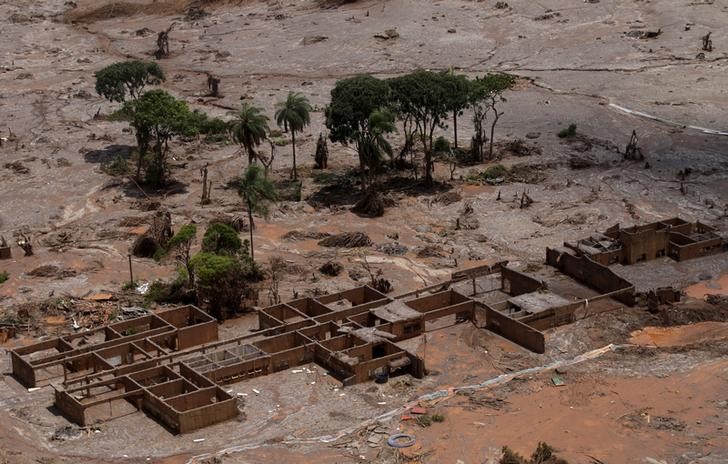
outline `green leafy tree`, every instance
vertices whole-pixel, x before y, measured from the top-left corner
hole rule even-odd
[[[239,187],[239,194],[247,206],[250,229],[250,257],[254,262],[254,251],[253,232],[254,226],[253,212],[266,216],[268,213],[268,203],[277,201],[278,194],[272,182],[266,178],[261,167],[256,164],[247,167],[240,180]]]
[[[201,247],[203,252],[207,252],[215,254],[235,255],[240,253],[243,248],[243,243],[239,236],[238,232],[227,224],[219,223],[213,223],[207,229],[204,235]]]
[[[389,86],[387,82],[368,75],[362,75],[337,81],[331,92],[331,101],[325,112],[325,124],[329,131],[329,137],[332,142],[338,142],[345,145],[354,144],[359,157],[363,191],[367,191],[367,160],[370,154],[371,147],[367,146],[367,140],[371,138],[370,126],[370,117],[373,112],[389,106]]]
[[[455,74],[452,69],[450,71],[443,73],[442,82],[446,90],[447,98],[447,105],[449,110],[452,114],[454,136],[453,140],[454,144],[454,148],[458,149],[458,118],[469,105],[469,95],[470,87],[468,78],[463,75]]]
[[[237,257],[228,255],[221,255],[205,252],[200,252],[191,259],[191,266],[194,273],[193,283],[199,303],[208,303],[212,314],[219,319],[223,319],[227,311],[235,311],[240,307],[245,285],[245,277],[249,272]]]
[[[295,141],[296,132],[301,132],[305,126],[310,125],[310,113],[313,109],[308,99],[303,94],[296,92],[289,92],[286,99],[280,102],[276,106],[276,110],[275,117],[277,124],[286,131],[291,130],[293,157],[293,179],[297,181],[296,150],[296,139]]]
[[[140,97],[142,92],[146,85],[151,84],[155,84],[165,80],[165,75],[159,65],[155,63],[134,60],[112,64],[100,70],[95,73],[96,82],[95,86],[97,93],[110,101],[122,103],[126,101],[128,96],[135,100]]]
[[[120,111],[115,114],[117,118],[129,121],[138,134],[143,134],[144,142],[139,145],[140,157],[153,142],[153,158],[147,169],[147,178],[154,186],[159,187],[165,185],[167,176],[167,158],[169,141],[176,136],[187,136],[196,134],[199,129],[195,123],[195,119],[185,102],[177,99],[163,90],[154,90],[143,93],[138,99],[126,102]]]
[[[392,90],[393,98],[401,114],[406,114],[412,119],[423,146],[425,158],[425,181],[427,185],[431,185],[433,181],[434,163],[433,151],[434,135],[435,129],[442,126],[451,108],[448,102],[448,88],[445,84],[445,77],[442,73],[420,70],[396,78],[390,79],[389,84]]]
[[[176,258],[185,266],[188,282],[193,273],[191,262],[191,249],[196,237],[197,231],[197,227],[193,224],[187,224],[182,226],[178,232],[171,238],[167,244],[167,249],[176,253]]]
[[[256,160],[257,156],[255,149],[266,137],[269,131],[268,118],[263,112],[261,108],[251,105],[247,103],[243,103],[240,110],[235,114],[236,118],[232,124],[232,131],[233,139],[243,147],[248,155],[250,165]]]
[[[470,105],[473,110],[473,121],[475,130],[474,139],[474,146],[477,152],[476,154],[481,162],[484,160],[484,152],[483,148],[486,140],[484,123],[488,115],[492,110],[493,118],[490,128],[490,143],[489,147],[488,158],[492,160],[493,154],[493,142],[495,127],[503,112],[498,111],[497,104],[506,100],[502,95],[504,91],[512,87],[515,83],[515,77],[507,74],[488,74],[484,76],[470,81],[470,90],[469,94]]]
[[[112,102],[124,103],[129,96],[134,100],[138,98],[147,84],[157,84],[166,79],[159,64],[134,60],[112,64],[100,70],[95,73],[96,82],[95,86],[97,93]],[[150,145],[151,136],[147,127],[136,127],[133,123],[138,149],[138,154],[136,178],[140,178],[142,166]]]

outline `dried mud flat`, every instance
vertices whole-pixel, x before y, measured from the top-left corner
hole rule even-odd
[[[504,258],[521,267],[542,265],[544,249],[619,223],[625,225],[678,216],[715,225],[723,236],[728,232],[728,142],[725,109],[728,105],[728,8],[720,2],[637,1],[551,2],[508,1],[509,8],[497,9],[494,2],[393,0],[321,8],[314,2],[206,2],[207,16],[189,21],[185,2],[49,1],[10,0],[0,5],[1,49],[0,136],[7,138],[0,147],[0,233],[9,239],[14,231],[27,227],[34,236],[37,255],[1,262],[11,279],[0,286],[2,308],[55,295],[81,297],[119,289],[126,279],[126,252],[148,212],[139,205],[156,200],[171,211],[175,226],[191,221],[204,224],[220,213],[239,214],[243,211],[235,192],[224,185],[246,165],[234,146],[174,144],[173,175],[184,188],[153,196],[103,173],[100,168],[135,143],[123,124],[93,117],[115,109],[93,92],[93,71],[127,57],[150,59],[156,32],[175,24],[171,37],[172,56],[160,62],[169,77],[164,87],[196,108],[223,117],[246,97],[271,113],[275,102],[292,89],[304,92],[320,110],[336,79],[366,72],[386,77],[419,68],[456,69],[471,76],[488,71],[508,71],[522,78],[517,90],[508,93],[497,140],[522,139],[541,148],[541,156],[505,157],[499,162],[524,174],[523,179],[496,186],[450,182],[448,188],[463,198],[451,204],[436,192],[394,191],[398,203],[378,219],[362,219],[347,210],[353,200],[325,189],[327,180],[311,175],[312,153],[324,120],[317,110],[299,149],[305,173],[303,195],[332,204],[325,208],[312,201],[281,203],[255,232],[261,262],[279,254],[295,269],[282,283],[281,296],[346,289],[356,284],[348,271],[335,278],[314,276],[319,266],[332,258],[359,272],[365,255],[402,293],[446,279],[456,269]],[[426,359],[434,374],[421,381],[397,379],[383,386],[367,384],[341,389],[313,365],[308,373],[287,372],[230,386],[246,396],[243,419],[176,438],[139,412],[61,441],[50,437],[68,423],[52,409],[50,388],[28,392],[7,374],[0,386],[0,463],[263,462],[492,462],[501,446],[508,445],[525,454],[544,439],[575,463],[727,462],[728,366],[722,331],[692,327],[668,346],[623,348],[565,370],[566,387],[553,387],[550,372],[518,379],[493,390],[451,396],[427,406],[445,415],[445,422],[422,428],[400,419],[360,425],[436,389],[467,384],[576,355],[612,343],[629,343],[631,332],[647,326],[676,325],[632,309],[601,315],[548,332],[548,354],[539,357],[468,327],[444,328],[427,336]],[[684,286],[704,282],[691,295],[700,298],[720,285],[728,268],[727,258],[713,258],[686,266],[668,266],[666,272]],[[291,229],[312,233],[366,232],[376,245],[362,251],[321,248],[315,239],[285,240]],[[419,442],[404,455],[393,455],[382,439],[399,428],[414,433]],[[634,128],[650,164],[626,162],[608,146],[625,146]],[[136,277],[149,280],[171,276],[174,264],[136,260]],[[357,163],[352,149],[331,145],[330,166],[339,175]],[[199,169],[208,162],[213,183],[213,204],[201,208]],[[454,230],[455,218],[468,200],[480,222],[475,230]],[[290,163],[290,146],[277,148],[276,174],[285,179]],[[694,321],[725,321],[725,311],[692,299],[689,303],[712,315]],[[222,99],[206,98],[206,72],[220,76]],[[569,143],[555,137],[558,130],[574,122],[583,138]],[[399,256],[378,251],[396,234],[407,251]],[[700,37],[711,30],[715,50],[700,58]],[[241,320],[227,322],[221,330],[239,334],[249,323]],[[526,190],[536,204],[520,210],[515,198]],[[574,157],[589,158],[589,168],[573,170],[569,161]],[[663,31],[654,39],[636,39],[632,31]],[[32,275],[42,266],[55,266],[62,275]],[[418,252],[431,245],[444,256],[424,257]],[[691,168],[682,194],[677,172]],[[458,167],[456,179],[485,166]],[[394,28],[400,36],[386,40],[373,37]],[[448,179],[446,166],[438,166],[437,178]],[[461,134],[471,133],[467,117],[462,120]]]

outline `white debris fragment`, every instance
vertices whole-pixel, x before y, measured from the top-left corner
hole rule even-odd
[[[261,394],[260,393],[260,391],[256,389],[252,389],[253,392],[257,395]]]
[[[197,443],[202,442],[203,442],[207,439],[203,438],[199,438],[197,439],[193,439],[193,442]]]

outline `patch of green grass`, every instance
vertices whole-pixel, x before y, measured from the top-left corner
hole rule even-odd
[[[133,290],[135,287],[135,283],[130,281],[127,281],[123,283],[121,288],[123,292],[124,291]]]

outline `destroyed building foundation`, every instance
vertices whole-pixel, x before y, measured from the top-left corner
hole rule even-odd
[[[185,433],[238,416],[237,400],[220,387],[310,363],[318,364],[346,386],[384,376],[408,374],[420,379],[427,373],[424,360],[396,344],[436,329],[435,321],[448,319],[453,324],[466,322],[499,335],[535,353],[546,352],[544,330],[584,318],[594,306],[606,301],[633,307],[638,302],[634,286],[603,263],[612,261],[616,252],[629,261],[636,250],[654,249],[656,235],[670,240],[666,253],[671,253],[676,234],[684,234],[702,245],[697,254],[723,250],[723,242],[716,246],[712,231],[700,224],[688,228],[679,220],[670,220],[636,235],[645,239],[596,253],[587,253],[582,245],[547,250],[546,261],[562,280],[573,281],[580,291],[567,291],[563,282],[549,282],[507,267],[506,261],[457,272],[447,283],[391,298],[367,286],[322,296],[301,298],[258,310],[258,331],[228,340],[218,340],[217,320],[192,305],[149,314],[92,330],[36,343],[10,351],[13,376],[27,388],[52,385],[55,391],[55,406],[71,421],[83,426],[142,410],[174,433]],[[663,292],[675,301],[675,291]],[[681,258],[693,255],[679,251]]]

